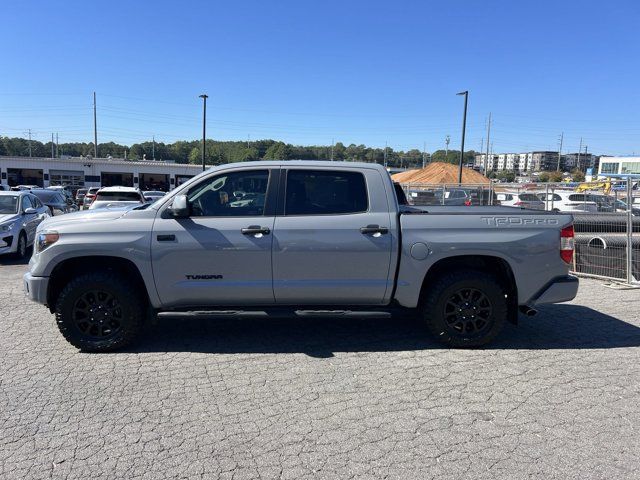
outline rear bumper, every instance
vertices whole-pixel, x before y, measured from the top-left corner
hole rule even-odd
[[[33,301],[45,305],[47,304],[47,294],[49,279],[49,277],[34,277],[28,271],[23,277],[23,285],[26,297]]]
[[[574,299],[577,294],[579,283],[578,278],[572,275],[569,275],[555,278],[538,292],[527,304],[533,306],[544,304],[566,302]]]

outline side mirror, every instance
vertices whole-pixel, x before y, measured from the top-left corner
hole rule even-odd
[[[177,195],[174,199],[170,208],[171,213],[173,217],[178,218],[188,218],[190,213],[188,201],[186,195]]]
[[[28,215],[32,214],[36,214],[37,212],[38,211],[34,208],[30,207],[24,210],[24,214]]]

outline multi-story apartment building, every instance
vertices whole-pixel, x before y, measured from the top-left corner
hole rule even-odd
[[[562,156],[563,162],[564,170],[569,171],[578,168],[583,171],[586,171],[587,168],[597,169],[598,161],[598,157],[590,153],[569,153]]]
[[[486,169],[487,167],[487,172],[496,171],[498,170],[499,158],[499,154],[489,154]],[[487,158],[487,154],[476,154],[474,158],[474,167],[480,171],[484,172],[485,164],[485,158]]]
[[[558,165],[558,151],[535,151],[531,153],[531,160],[529,163],[529,171],[556,170]]]
[[[563,171],[570,171],[574,169],[578,166],[578,153],[573,153],[565,154],[560,157],[560,164],[558,165],[558,151],[534,151],[525,153],[512,153],[490,154],[488,158],[487,172],[495,172],[510,171],[519,174],[523,174],[538,171],[555,171],[559,168]],[[581,153],[579,156],[579,165],[581,170],[585,172],[587,168],[592,168],[597,172],[600,157],[587,153]],[[484,171],[484,166],[486,154],[475,154],[474,167],[480,171]]]

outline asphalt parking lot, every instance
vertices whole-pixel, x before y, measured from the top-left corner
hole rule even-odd
[[[593,280],[583,280],[575,302],[544,308],[536,318],[522,318],[518,328],[510,325],[493,348],[482,350],[446,350],[429,340],[419,323],[410,319],[376,320],[279,320],[161,321],[134,350],[113,354],[80,354],[62,339],[48,311],[23,297],[21,277],[27,266],[4,258],[0,260],[0,477],[9,479],[70,478],[393,478],[404,479],[453,478],[640,478],[640,290],[614,291]]]

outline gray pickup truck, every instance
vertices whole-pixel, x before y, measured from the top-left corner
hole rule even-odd
[[[134,208],[72,213],[45,221],[39,227],[29,272],[23,277],[27,297],[49,307],[64,338],[83,351],[109,351],[126,346],[139,336],[145,321],[159,317],[208,317],[275,313],[301,316],[378,316],[400,311],[419,313],[427,329],[440,341],[452,347],[480,346],[494,339],[506,321],[516,322],[519,311],[532,316],[537,305],[572,300],[577,293],[578,279],[567,274],[573,253],[572,215],[504,207],[410,206],[385,169],[377,164],[330,162],[291,161],[238,163],[215,167],[190,180],[154,203]]]

